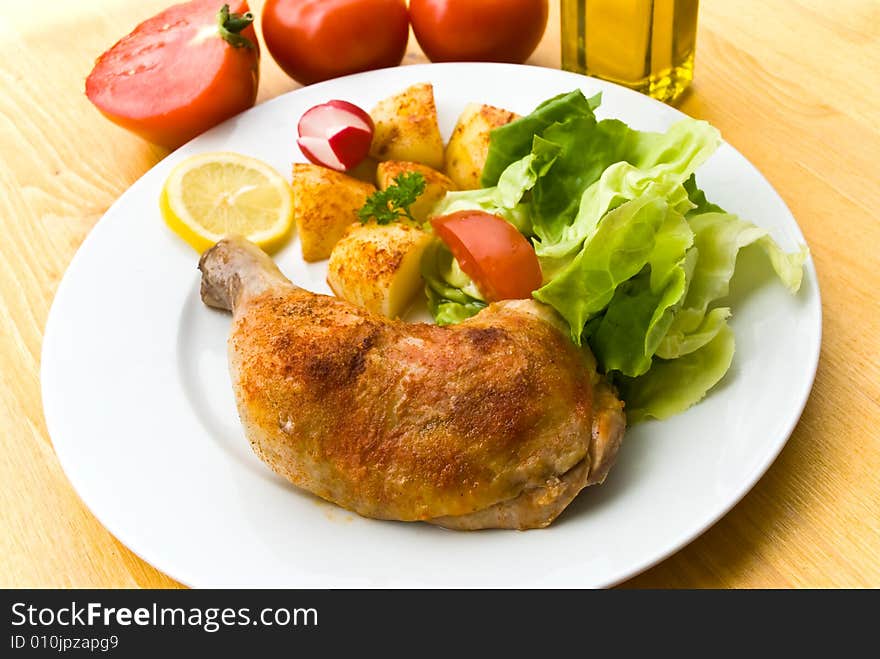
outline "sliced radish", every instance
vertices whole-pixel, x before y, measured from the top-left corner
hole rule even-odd
[[[312,162],[339,171],[346,171],[358,165],[368,155],[373,135],[373,123],[368,113],[354,104],[339,100],[332,100],[327,103],[315,106],[302,115],[298,125],[299,138],[297,142],[304,155]]]

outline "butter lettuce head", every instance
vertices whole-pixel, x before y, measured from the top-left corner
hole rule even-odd
[[[590,346],[602,368],[620,388],[631,422],[681,413],[700,400],[728,371],[736,346],[728,322],[732,310],[724,304],[740,250],[754,244],[764,251],[781,281],[794,294],[800,286],[807,249],[786,254],[764,230],[712,204],[698,187],[693,173],[720,145],[720,133],[705,122],[686,118],[675,123],[664,133],[638,131],[617,120],[597,120],[594,114],[600,97],[586,98],[579,90],[549,99],[529,115],[493,131],[482,179],[485,189],[451,193],[434,209],[436,214],[479,208],[503,217],[530,238],[541,263],[544,281],[533,297],[554,308],[568,324],[573,342]],[[486,306],[472,282],[459,270],[450,254],[439,248],[427,253],[423,266],[430,307],[438,323],[457,323]]]

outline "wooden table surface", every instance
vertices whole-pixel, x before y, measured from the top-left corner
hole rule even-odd
[[[874,0],[742,0],[704,0],[700,9],[695,86],[679,106],[689,115],[707,120],[764,173],[794,212],[813,252],[824,304],[822,353],[815,385],[802,419],[777,462],[737,507],[695,542],[626,585],[641,587],[880,587],[880,177],[880,5]],[[84,98],[83,82],[97,55],[170,0],[44,0],[18,12],[19,3],[0,0],[4,19],[0,24],[0,387],[0,586],[171,587],[179,585],[135,556],[101,525],[76,496],[57,462],[42,414],[39,373],[42,332],[55,290],[76,249],[113,200],[167,153],[106,122]],[[554,7],[548,31],[530,63],[559,67],[558,10]],[[260,101],[295,88],[264,51]],[[425,61],[413,40],[405,63]]]

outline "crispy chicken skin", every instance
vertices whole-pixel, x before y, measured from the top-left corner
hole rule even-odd
[[[551,523],[584,486],[603,481],[614,460],[625,427],[623,405],[597,372],[592,354],[573,345],[559,319],[546,307],[534,301],[497,302],[458,326],[445,327],[388,320],[333,297],[310,293],[291,284],[263,252],[243,239],[229,238],[209,249],[201,259],[203,301],[208,305],[233,311],[233,326],[228,345],[231,377],[243,426],[256,454],[274,471],[310,492],[367,517],[408,521],[424,521],[455,529],[544,527]]]

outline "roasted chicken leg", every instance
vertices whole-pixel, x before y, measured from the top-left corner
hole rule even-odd
[[[230,370],[241,421],[254,451],[274,471],[310,492],[367,517],[408,521],[424,521],[455,529],[544,527],[551,523],[585,486],[603,481],[614,461],[625,426],[623,405],[597,371],[591,353],[572,344],[565,327],[550,309],[532,300],[494,303],[471,319],[451,328],[387,320],[336,298],[306,292],[286,279],[267,255],[246,240],[231,238],[218,243],[201,257],[202,299],[208,305],[233,311],[233,326],[228,345]]]

